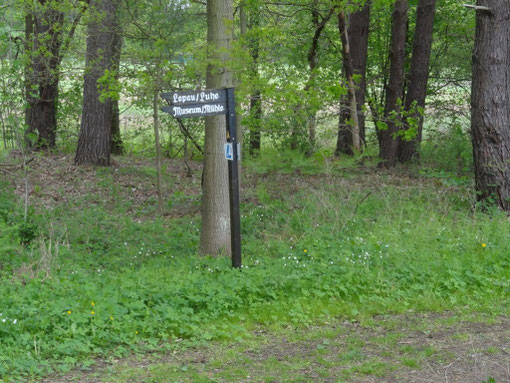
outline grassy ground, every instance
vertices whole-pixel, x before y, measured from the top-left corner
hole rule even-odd
[[[19,197],[26,193],[24,177],[16,155],[4,159],[12,165],[2,177],[5,182],[0,199],[0,293],[4,298],[0,303],[0,381],[34,381],[59,382],[68,381],[111,382],[236,381],[457,382],[509,381],[508,328],[510,293],[510,224],[505,214],[473,204],[470,179],[428,169],[401,169],[383,173],[368,162],[332,161],[320,156],[307,160],[294,156],[274,154],[244,165],[242,210],[244,265],[242,271],[230,270],[228,258],[197,258],[200,198],[200,166],[192,163],[193,177],[187,178],[185,165],[179,161],[164,162],[165,213],[161,218],[156,214],[155,175],[151,162],[134,158],[118,158],[111,169],[77,168],[68,156],[33,157],[28,176],[29,211],[26,220]]]

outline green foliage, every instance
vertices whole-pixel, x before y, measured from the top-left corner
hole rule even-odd
[[[447,126],[441,125],[436,129],[429,128],[428,132],[429,138],[422,144],[420,154],[423,165],[439,170],[456,174],[460,176],[465,176],[470,177],[473,172],[473,156],[470,132],[464,129],[460,122],[454,120],[451,125]]]
[[[288,149],[278,150],[280,149],[266,149],[259,157],[246,161],[245,166],[250,170],[256,173],[263,174],[275,172],[287,173],[314,174],[324,169],[324,164],[327,153],[324,151],[317,151],[311,159],[306,157],[301,151],[292,151]]]
[[[25,245],[31,243],[32,241],[37,235],[38,230],[37,225],[34,221],[34,216],[33,209],[28,209],[27,217],[24,217],[23,208],[19,202],[14,199],[8,186],[3,181],[0,185],[3,189],[0,193],[0,220],[4,225],[8,226],[7,232],[13,233],[13,237],[21,244]]]
[[[119,100],[120,96],[121,85],[118,80],[118,74],[114,71],[109,70],[105,70],[104,74],[98,79],[97,83],[100,94],[99,98],[102,103],[108,99],[115,100]]]
[[[0,131],[1,137],[0,144],[0,148],[12,148],[16,147],[20,133],[22,127],[20,123],[23,113],[23,95],[22,91],[23,81],[23,62],[21,58],[22,40],[18,39],[9,32],[0,33]]]
[[[32,210],[30,210],[25,220],[23,208],[13,195],[9,186],[4,182],[0,182],[0,277],[5,270],[10,270],[14,267],[21,265],[23,258],[19,255],[23,252],[23,247],[30,245],[36,237],[38,233],[38,227]]]

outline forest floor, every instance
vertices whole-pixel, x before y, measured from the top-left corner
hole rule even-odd
[[[250,322],[242,339],[178,341],[172,351],[133,352],[128,356],[101,355],[85,367],[73,367],[70,371],[28,380],[48,383],[81,382],[85,383],[158,382],[326,382],[387,383],[394,382],[497,383],[510,382],[510,321],[508,299],[498,304],[495,296],[497,307],[491,312],[491,302],[469,305],[444,302],[429,308],[415,308],[411,303],[403,302],[408,308],[374,314],[370,309],[365,313],[350,315],[336,314],[315,317],[305,323],[271,321],[264,323]],[[140,158],[118,158],[109,169],[74,166],[70,155],[35,156],[29,165],[28,182],[24,182],[19,156],[12,154],[5,161],[9,165],[2,176],[11,180],[19,197],[29,194],[29,199],[36,210],[51,212],[80,200],[76,208],[96,206],[120,212],[125,218],[141,224],[151,221],[156,214],[155,170],[152,161]],[[331,174],[317,174],[312,168],[307,175],[300,169],[267,172],[251,167],[243,177],[243,203],[260,207],[280,194],[293,196],[306,187],[328,212],[326,194],[319,194],[320,185],[331,182],[335,189],[339,184],[352,192],[340,198],[346,203],[345,222],[336,231],[347,230],[358,214],[367,214],[367,221],[374,221],[366,204],[386,210],[407,192],[410,184],[425,195],[432,190],[437,192],[438,200],[466,200],[466,188],[438,178],[421,178],[415,173],[402,170],[380,174],[374,168],[360,166],[355,169],[340,170],[341,178],[332,179]],[[180,160],[166,160],[163,165],[164,219],[196,219],[200,208],[200,164],[190,162],[192,177],[187,177],[188,167]],[[444,206],[438,203],[439,217],[448,217],[453,205]],[[323,246],[303,235],[300,240],[310,249]],[[277,234],[295,242],[295,233],[289,229],[289,233]],[[292,209],[298,210],[306,208],[293,201]],[[468,291],[469,287],[460,282],[459,289]],[[499,241],[495,237],[490,245],[495,248]],[[400,229],[396,235],[403,236],[407,229]],[[270,231],[266,239],[269,243],[274,236]],[[481,239],[477,237],[474,246],[478,246]],[[454,245],[445,244],[451,252]],[[388,185],[394,191],[385,192]],[[378,199],[370,200],[376,193]]]

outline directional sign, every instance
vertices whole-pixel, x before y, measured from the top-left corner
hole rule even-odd
[[[201,117],[219,115],[223,115],[227,114],[227,107],[226,103],[212,103],[208,104],[193,104],[182,106],[178,106],[172,105],[163,107],[162,110],[167,113],[171,114],[171,116],[178,119],[196,117]]]
[[[222,103],[226,103],[227,100],[226,89],[215,89],[211,90],[207,90],[187,91],[180,92],[162,93],[161,97],[169,101],[171,105],[185,106],[196,104]]]
[[[162,108],[162,110],[177,119],[219,115],[226,115],[226,133],[227,142],[225,146],[225,156],[228,161],[230,218],[231,238],[232,266],[236,268],[241,268],[241,236],[240,213],[239,173],[238,162],[240,159],[241,148],[237,136],[234,87],[225,89],[205,90],[166,93],[160,94],[162,98],[168,101],[169,105]]]

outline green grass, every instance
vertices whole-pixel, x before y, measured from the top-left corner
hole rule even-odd
[[[88,195],[46,211],[33,211],[30,228],[37,236],[23,241],[24,225],[21,208],[6,187],[1,189],[0,286],[0,381],[23,381],[56,371],[67,371],[76,365],[92,363],[92,358],[123,357],[134,352],[170,351],[198,342],[247,339],[251,330],[262,326],[279,332],[288,326],[303,327],[325,318],[341,317],[369,323],[373,315],[431,311],[487,312],[494,316],[507,314],[510,301],[510,223],[505,215],[494,210],[490,215],[472,208],[471,193],[465,185],[439,186],[435,180],[410,178],[407,174],[377,173],[325,160],[310,159],[306,172],[291,167],[275,168],[267,158],[248,164],[244,183],[246,201],[242,207],[244,269],[232,271],[228,258],[198,258],[199,216],[187,216],[177,219],[133,219],[138,213],[129,213],[119,204],[101,204],[103,197]],[[344,373],[382,376],[392,371],[395,366],[372,358],[347,369]],[[278,376],[292,378],[294,369],[304,368],[308,362],[266,360],[269,381]],[[363,339],[349,338],[346,353],[339,356],[341,360],[360,361]],[[410,349],[400,361],[410,368],[418,368],[421,356]],[[225,381],[240,380],[245,371],[230,367],[223,372]],[[157,366],[151,367],[151,382],[166,374],[180,374]],[[119,193],[100,171],[99,179],[107,193]],[[133,177],[153,177],[153,171],[142,169],[132,173]],[[209,381],[198,371],[190,381]],[[387,337],[380,342],[394,345],[397,338]],[[322,358],[320,346],[314,350]],[[327,350],[328,344],[318,344]]]

